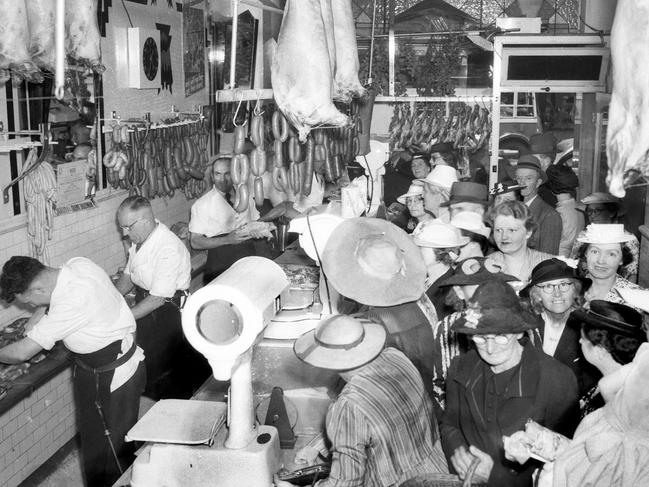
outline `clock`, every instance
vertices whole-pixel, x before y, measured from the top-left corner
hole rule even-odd
[[[149,81],[153,81],[158,73],[159,63],[158,47],[156,41],[152,37],[148,37],[145,41],[142,53],[142,61],[144,73],[146,77]]]

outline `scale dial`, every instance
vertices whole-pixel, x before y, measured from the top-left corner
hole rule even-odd
[[[145,42],[143,48],[142,57],[143,67],[145,75],[149,81],[153,81],[157,75],[159,60],[157,44],[152,37],[148,37]]]

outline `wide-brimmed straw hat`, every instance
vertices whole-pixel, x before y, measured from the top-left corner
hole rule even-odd
[[[519,281],[517,277],[504,273],[500,264],[486,257],[470,257],[457,263],[453,274],[438,284],[439,287],[456,285],[460,286],[479,285],[491,280],[499,280],[504,282],[513,281]]]
[[[485,206],[489,204],[488,199],[488,190],[487,186],[478,183],[466,181],[459,181],[453,183],[450,194],[449,200],[440,204],[440,206],[449,206],[456,203],[467,202],[481,204]]]
[[[453,328],[454,332],[472,335],[481,334],[513,334],[539,327],[542,322],[540,317],[528,311],[523,308],[517,295],[513,288],[505,282],[500,280],[491,280],[479,285],[474,294],[467,304],[467,308],[455,322]]]
[[[416,181],[440,187],[444,189],[450,190],[453,184],[458,181],[457,172],[453,167],[444,165],[436,165],[428,175],[424,178],[415,180]]]
[[[590,224],[577,236],[577,241],[584,243],[600,244],[623,243],[631,241],[634,237],[631,233],[625,232],[623,224]]]
[[[592,283],[591,279],[579,276],[576,269],[570,266],[563,260],[555,258],[551,258],[539,263],[532,271],[530,283],[518,292],[520,297],[528,297],[531,289],[534,285],[541,284],[545,282],[557,279],[574,279],[579,280],[582,284],[582,293],[588,289]]]
[[[422,295],[425,289],[426,269],[421,252],[406,232],[390,222],[374,218],[360,217],[346,220],[337,227],[328,240],[322,255],[322,269],[334,288],[341,294],[362,304],[373,306],[391,306],[416,300]]]
[[[423,197],[424,191],[423,184],[419,183],[409,185],[408,191],[404,194],[400,195],[397,199],[398,203],[407,204],[407,198],[412,197],[419,196]]]
[[[315,329],[308,332],[297,339],[294,344],[294,352],[299,359],[313,366],[333,370],[348,370],[357,368],[370,362],[380,354],[384,347],[386,339],[386,330],[382,325],[365,320],[361,320],[345,315],[335,315],[320,323]]]
[[[544,171],[538,158],[531,154],[527,154],[520,157],[516,166],[516,169],[521,168],[528,169],[532,169],[536,170],[539,175],[539,177],[544,183],[547,179],[547,175],[545,171]]]
[[[458,228],[448,223],[438,220],[422,221],[417,225],[412,234],[413,241],[419,247],[442,248],[448,248],[461,247],[465,245],[470,241],[469,237],[463,236]]]
[[[577,209],[584,211],[588,205],[595,204],[615,204],[617,207],[617,216],[623,216],[626,212],[626,208],[622,200],[619,199],[609,193],[603,192],[595,192],[591,194],[580,200],[580,205],[578,205]]]
[[[482,216],[475,212],[471,211],[460,211],[453,215],[450,221],[450,224],[462,230],[465,230],[488,238],[491,232],[491,229],[485,225]]]
[[[646,334],[642,327],[643,321],[642,314],[629,306],[619,303],[615,303],[602,300],[592,300],[589,304],[589,309],[578,309],[573,311],[568,322],[572,324],[578,323],[579,324],[584,323],[592,327],[606,329],[621,334],[643,340],[646,340]]]

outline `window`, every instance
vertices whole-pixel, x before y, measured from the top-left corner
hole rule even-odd
[[[534,93],[530,92],[502,92],[500,110],[501,119],[514,118],[522,118],[536,121],[536,115],[534,97]]]

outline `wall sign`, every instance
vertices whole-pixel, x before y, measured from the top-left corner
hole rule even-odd
[[[185,96],[189,96],[205,87],[205,37],[204,14],[203,10],[184,6],[182,11],[183,21],[183,57],[184,79]]]

